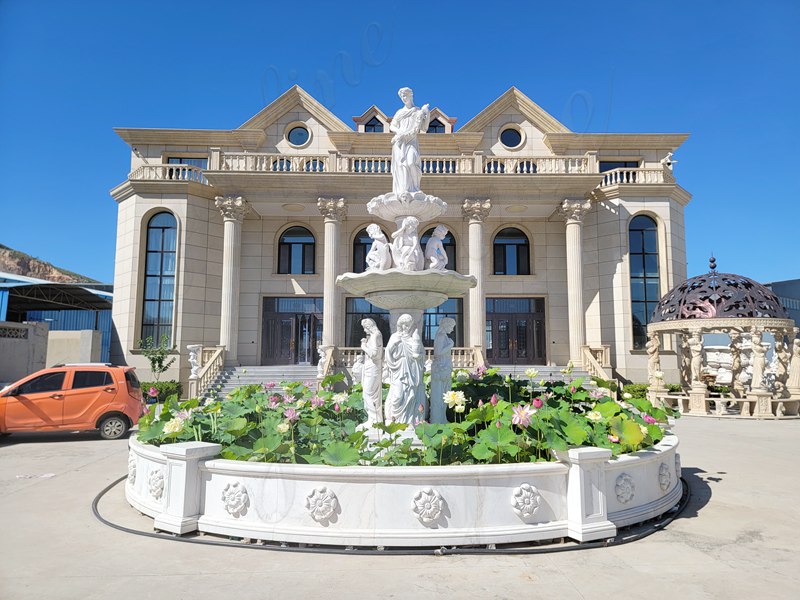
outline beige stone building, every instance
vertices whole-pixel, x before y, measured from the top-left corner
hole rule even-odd
[[[136,365],[147,378],[146,363],[137,351],[141,339],[166,335],[181,355],[169,376],[190,380],[189,344],[204,347],[198,353],[202,383],[223,365],[316,365],[322,347],[324,368],[350,363],[363,334],[358,322],[369,313],[388,334],[388,316],[335,286],[336,275],[362,270],[370,241],[364,229],[377,220],[366,212],[368,200],[391,189],[391,136],[387,114],[373,105],[348,126],[298,86],[293,88],[234,130],[115,129],[131,148],[131,172],[111,193],[119,207],[114,292],[112,361]],[[445,245],[452,269],[477,277],[478,287],[425,315],[423,337],[429,347],[439,320],[446,315],[456,319],[455,343],[460,363],[517,366],[575,364],[633,381],[647,381],[646,322],[661,295],[686,278],[684,208],[692,196],[675,181],[670,154],[688,138],[685,134],[575,134],[513,87],[461,126],[438,108],[432,110],[430,129],[420,137],[424,192],[443,198],[449,208],[440,221],[421,225],[422,241],[439,222],[450,230]],[[677,369],[669,339],[661,358],[668,382]],[[395,229],[390,222],[379,223],[388,235]]]

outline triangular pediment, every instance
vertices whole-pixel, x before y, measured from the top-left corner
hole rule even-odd
[[[310,114],[324,126],[326,130],[333,131],[352,132],[353,130],[298,85],[295,85],[239,127],[239,129],[259,129],[263,130],[279,120],[282,116],[300,106]]]
[[[354,122],[357,124],[368,121],[373,117],[377,117],[379,120],[385,124],[387,124],[392,120],[379,108],[373,104],[361,115],[352,117]]]
[[[512,87],[503,94],[458,130],[462,132],[474,132],[483,131],[496,118],[509,110],[517,110],[538,129],[545,133],[570,133],[570,130],[515,87]]]

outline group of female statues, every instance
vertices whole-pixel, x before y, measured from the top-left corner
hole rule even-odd
[[[381,229],[377,224],[372,224],[367,227],[367,232],[373,241],[366,258],[367,271],[382,271],[395,267],[403,271],[420,271],[424,269],[427,262],[427,269],[442,270],[446,269],[448,258],[443,246],[443,240],[448,233],[448,229],[443,225],[437,226],[426,245],[424,255],[421,249],[418,234],[419,220],[413,216],[408,216],[403,219],[398,230],[392,234],[392,242],[390,243]]]
[[[361,348],[364,353],[362,380],[364,406],[367,413],[367,420],[364,426],[369,427],[378,422],[398,422],[413,425],[426,420],[432,423],[446,423],[443,395],[451,388],[452,368],[451,350],[454,342],[448,336],[456,326],[452,318],[442,318],[435,337],[430,386],[430,404],[427,399],[423,376],[425,371],[425,349],[411,314],[403,314],[398,318],[397,327],[384,348],[382,335],[374,321],[368,318],[361,321],[366,337],[361,340]],[[382,402],[382,386],[384,379],[390,384],[385,406]]]

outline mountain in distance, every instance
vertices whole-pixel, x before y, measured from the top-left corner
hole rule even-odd
[[[60,283],[100,283],[95,280],[62,268],[58,268],[50,263],[0,244],[0,271]]]

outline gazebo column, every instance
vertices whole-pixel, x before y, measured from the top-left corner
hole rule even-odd
[[[794,337],[791,341],[790,359],[787,385],[787,389],[791,399],[800,401],[800,339],[797,338],[798,332],[798,328],[793,329]]]
[[[691,332],[688,342],[688,346],[690,353],[690,363],[691,385],[689,392],[689,412],[693,414],[708,414],[707,386],[702,379],[703,345],[703,338],[701,330],[698,329]]]
[[[772,394],[768,391],[764,385],[764,378],[766,363],[766,354],[767,350],[763,345],[763,330],[755,327],[751,335],[752,355],[752,364],[753,368],[752,373],[751,388],[747,395],[747,399],[754,400],[753,412],[753,416],[758,417],[765,417],[772,416]]]
[[[322,342],[318,349],[320,361],[324,361],[329,353],[337,344],[337,333],[341,317],[339,310],[339,296],[336,284],[336,279],[338,272],[338,261],[341,223],[346,214],[346,204],[343,198],[318,198],[318,207],[324,219],[324,252],[323,280],[324,286]]]
[[[566,251],[569,343],[570,359],[574,365],[582,365],[582,348],[585,344],[585,321],[583,295],[582,254],[582,219],[592,206],[590,200],[576,200],[564,199],[559,209],[566,222]]]
[[[238,331],[241,241],[241,230],[243,220],[248,210],[247,202],[240,196],[216,196],[215,205],[220,211],[224,220],[223,242],[222,289],[220,315],[220,344],[226,348],[225,364],[230,365],[238,365]]]
[[[469,274],[476,277],[477,285],[469,290],[469,327],[468,338],[470,346],[476,349],[484,357],[484,340],[486,324],[486,305],[483,288],[484,280],[485,249],[484,242],[484,223],[491,210],[491,199],[477,200],[466,199],[462,206],[462,213],[469,221]]]
[[[745,394],[744,386],[740,379],[742,370],[742,336],[740,331],[731,331],[729,335],[730,339],[731,367],[732,376],[731,389],[735,398],[743,398]]]

